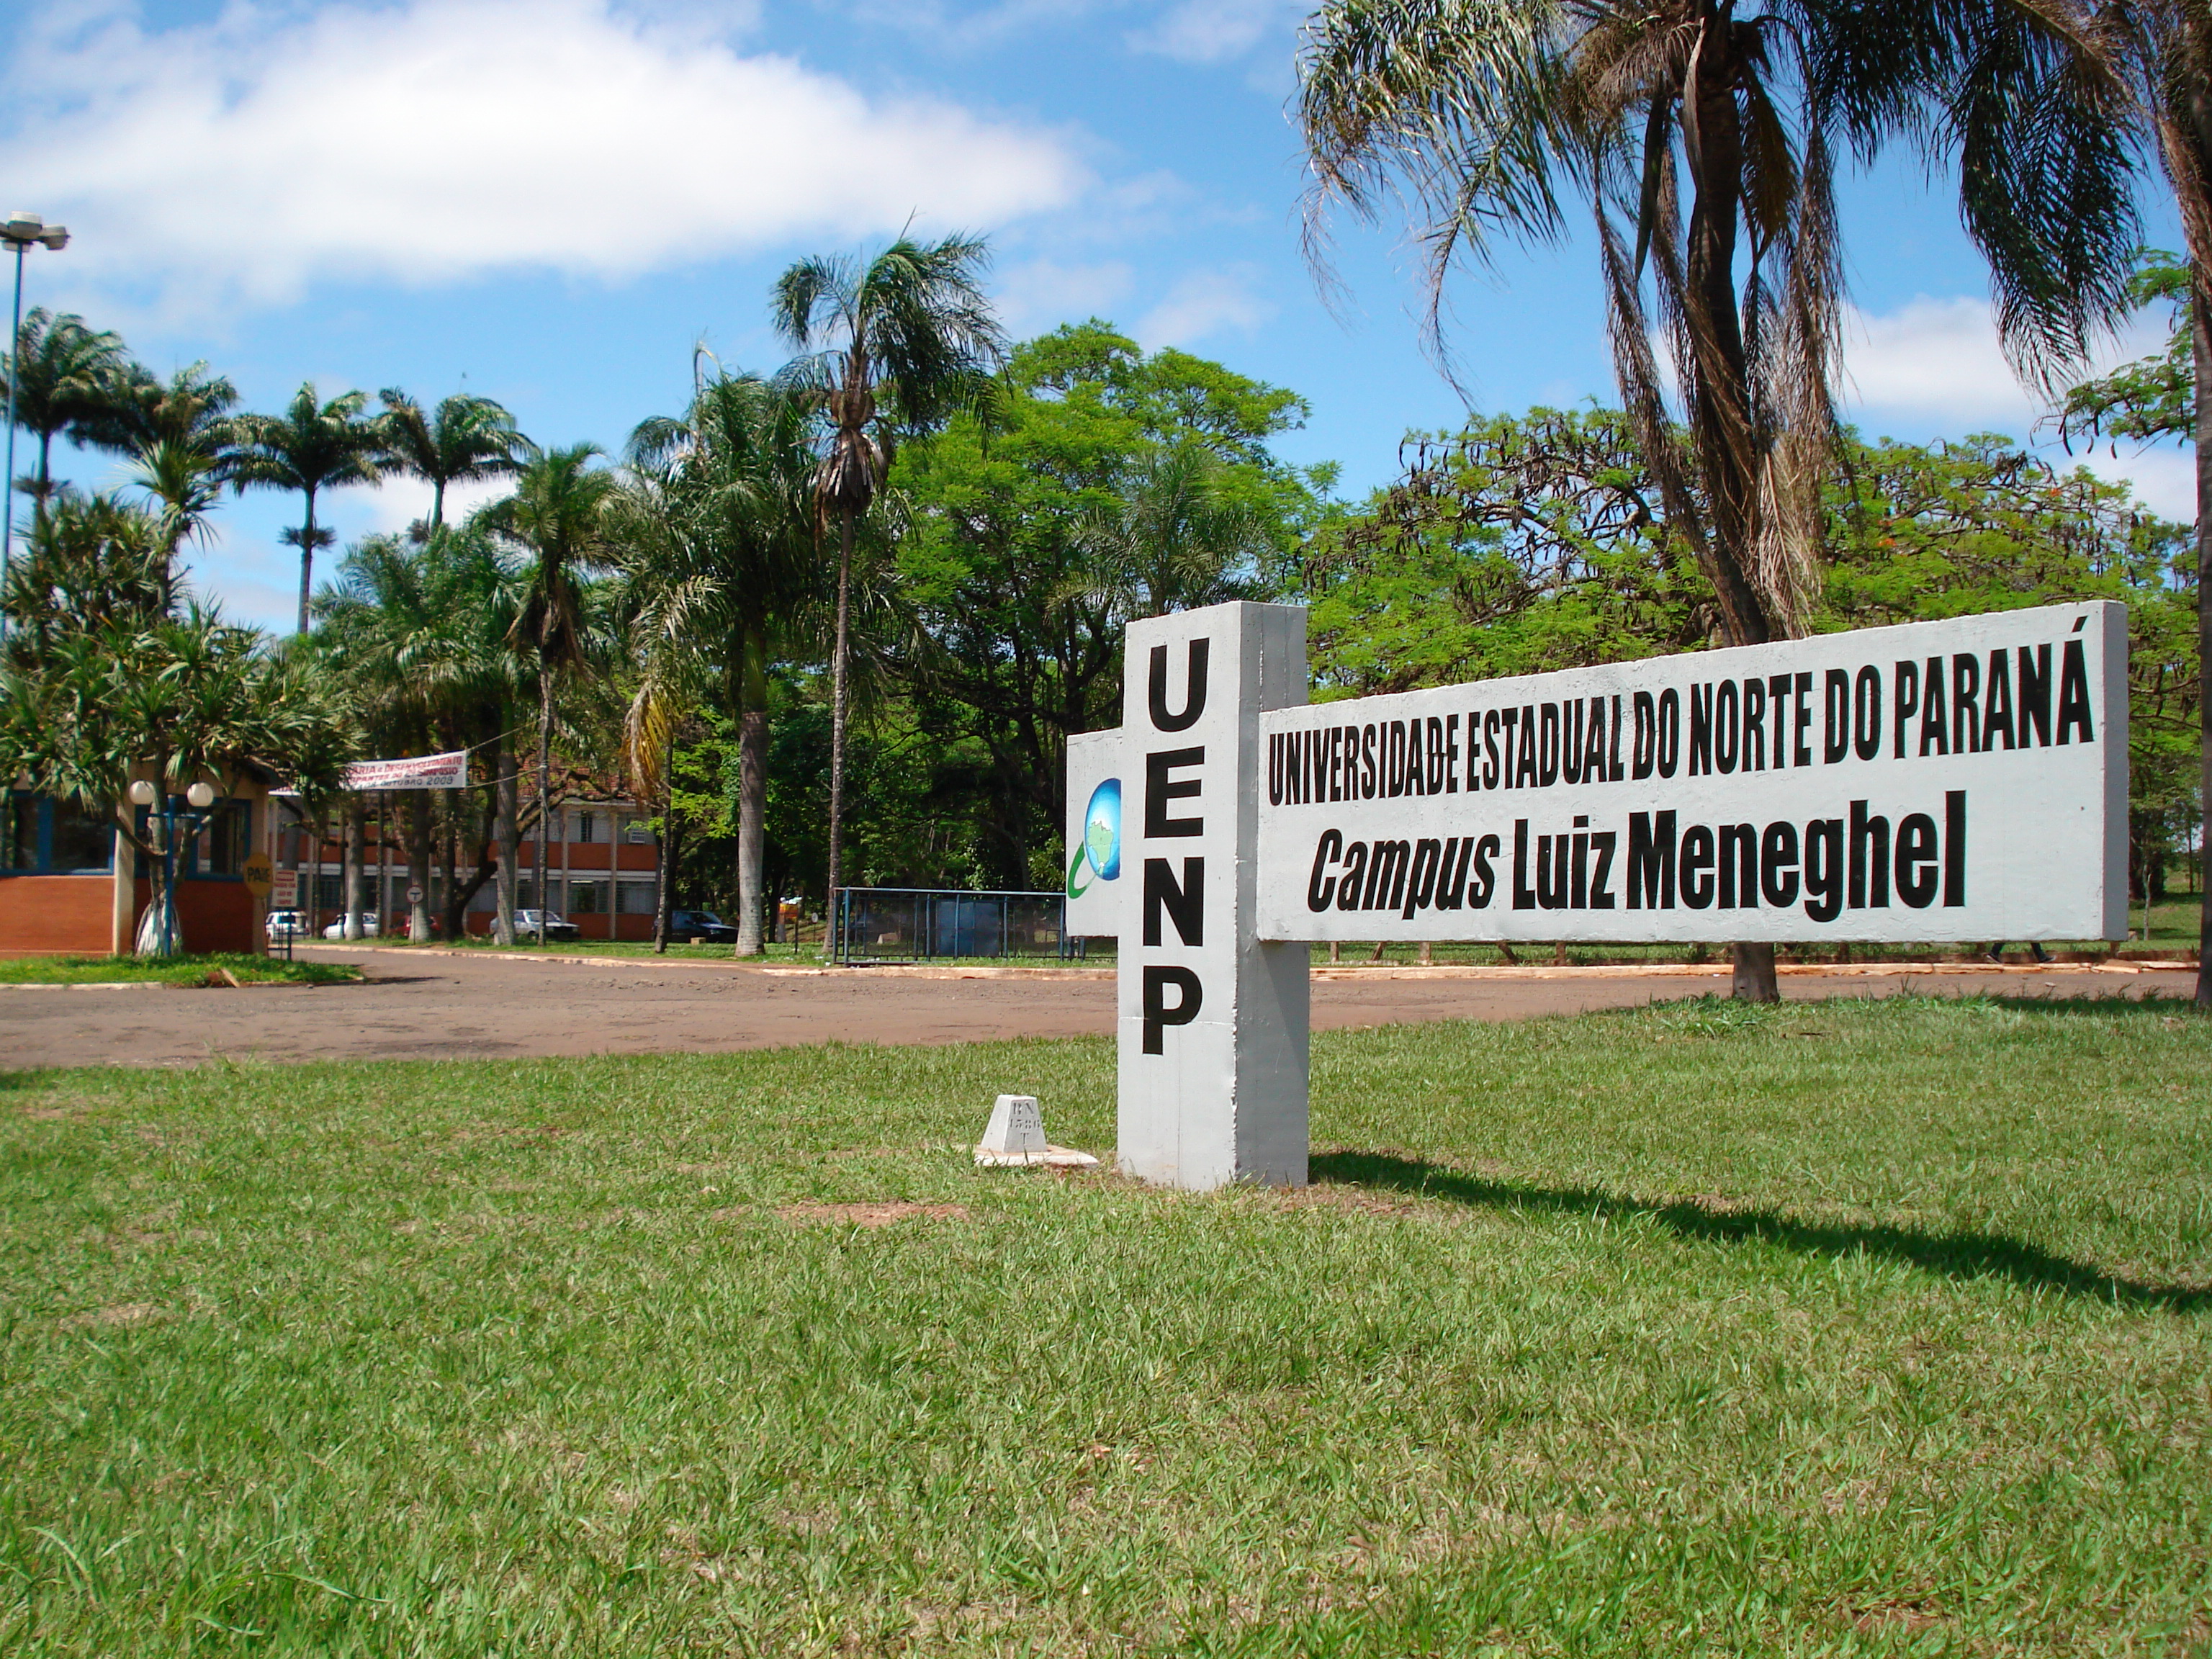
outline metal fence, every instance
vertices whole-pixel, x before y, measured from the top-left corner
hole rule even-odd
[[[1083,957],[1085,940],[1068,937],[1064,927],[1065,897],[1054,892],[848,888],[838,892],[834,959],[841,963],[907,963],[949,958],[1025,957],[1072,959]]]

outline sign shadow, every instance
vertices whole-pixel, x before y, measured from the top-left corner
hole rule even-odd
[[[1641,1203],[1593,1188],[1557,1188],[1473,1176],[1445,1165],[1389,1153],[1339,1150],[1311,1156],[1310,1181],[1394,1191],[1473,1207],[1550,1211],[1655,1222],[1683,1238],[1727,1243],[1757,1241],[1810,1255],[1840,1258],[1861,1254],[1908,1264],[1929,1273],[1960,1280],[1998,1277],[2027,1286],[2160,1311],[2194,1313],[2212,1306],[2212,1289],[2149,1283],[2114,1274],[2002,1235],[1966,1232],[1932,1234],[1881,1224],[1821,1224],[1790,1219],[1767,1210],[1717,1210],[1694,1202]]]

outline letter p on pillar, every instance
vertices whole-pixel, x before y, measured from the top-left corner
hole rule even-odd
[[[1302,1186],[1308,1176],[1308,948],[1304,942],[1261,941],[1256,934],[1258,817],[1267,784],[1260,714],[1308,702],[1304,608],[1240,602],[1135,621],[1127,630],[1122,736],[1125,790],[1149,790],[1156,775],[1173,799],[1124,800],[1122,870],[1145,871],[1148,856],[1182,872],[1203,860],[1202,915],[1154,930],[1122,926],[1117,965],[1118,1164],[1126,1174],[1158,1184],[1198,1191],[1238,1181]],[[1175,763],[1152,767],[1150,757],[1173,752]]]

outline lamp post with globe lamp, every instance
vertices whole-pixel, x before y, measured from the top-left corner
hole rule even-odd
[[[12,541],[16,391],[19,370],[24,257],[34,243],[58,252],[66,246],[70,236],[64,226],[46,224],[40,216],[20,210],[10,212],[0,224],[0,239],[15,255],[15,264],[12,320],[8,339],[9,374],[4,489],[0,489],[0,501],[4,501],[4,510],[0,510],[0,589],[4,589],[12,567]]]
[[[153,955],[164,957],[176,954],[179,942],[175,905],[178,855],[180,845],[191,842],[203,827],[216,799],[214,788],[204,781],[195,781],[184,796],[189,810],[180,814],[176,809],[175,799],[151,781],[142,779],[131,782],[128,793],[132,804],[149,809],[149,828],[155,828],[159,841],[154,850],[163,872],[162,889],[156,899]]]

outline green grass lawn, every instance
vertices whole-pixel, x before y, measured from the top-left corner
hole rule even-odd
[[[338,983],[359,978],[358,969],[348,965],[238,953],[204,953],[165,958],[108,956],[65,956],[0,959],[0,985],[20,984],[47,985],[151,982],[177,985],[203,985],[219,970],[225,970],[241,983]]]
[[[1427,1024],[1316,1036],[1313,1189],[1175,1196],[1097,1176],[976,1170],[964,1152],[1000,1089],[1039,1094],[1055,1140],[1111,1152],[1111,1050],[1103,1041],[593,1060],[18,1073],[0,1092],[0,1652],[69,1654],[2185,1654],[2212,1644],[2212,1024],[2172,1006],[1901,1000],[1746,1010],[1713,1001],[1509,1026]]]

